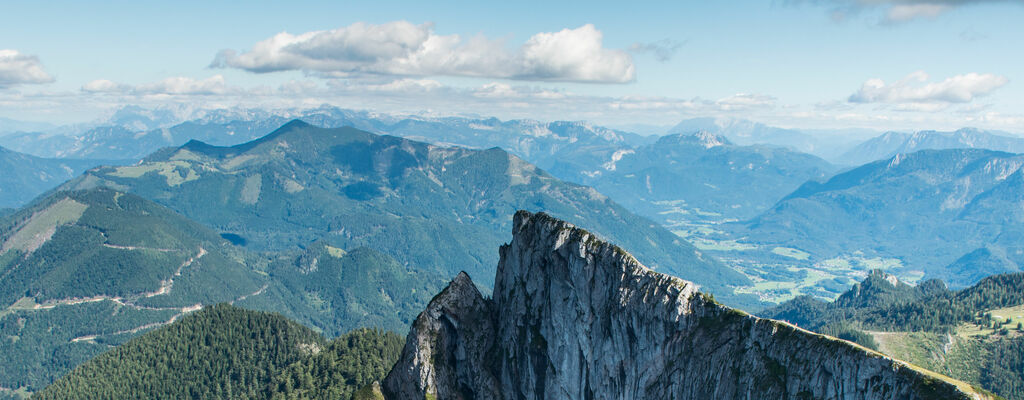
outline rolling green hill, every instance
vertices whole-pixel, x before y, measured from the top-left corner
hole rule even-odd
[[[398,335],[372,330],[359,330],[329,341],[312,331],[279,315],[246,310],[222,304],[205,308],[174,323],[143,335],[89,361],[34,396],[39,399],[218,398],[349,398],[359,388],[382,378],[397,358],[402,342]]]
[[[702,256],[693,246],[653,222],[633,214],[591,188],[566,183],[500,149],[476,150],[436,146],[390,136],[379,136],[352,128],[322,129],[295,120],[261,139],[231,147],[216,147],[197,142],[155,153],[139,165],[95,169],[63,186],[69,188],[109,187],[129,191],[153,200],[242,241],[255,250],[287,250],[322,240],[345,249],[369,247],[394,257],[400,264],[449,276],[461,269],[489,277],[497,256],[495,249],[505,240],[512,214],[518,209],[544,211],[592,229],[599,234],[628,248],[650,267],[698,282],[727,302],[744,306],[758,301],[733,295],[731,285],[745,285],[747,278],[715,260]]]
[[[136,196],[105,189],[86,191],[58,192],[6,218],[0,228],[0,319],[0,341],[0,387],[38,389],[95,355],[147,329],[172,321],[196,308],[197,304],[231,301],[260,290],[266,280],[238,260],[239,254],[219,235],[165,208]]]
[[[927,281],[914,287],[900,282],[893,276],[876,270],[869,277],[833,302],[828,303],[806,296],[798,298],[762,312],[761,316],[789,321],[802,327],[854,341],[895,357],[956,378],[975,383],[1009,399],[1024,399],[1024,273],[997,275],[983,279],[975,285],[958,291],[949,291],[938,281]]]

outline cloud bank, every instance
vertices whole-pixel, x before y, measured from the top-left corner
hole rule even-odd
[[[94,80],[82,86],[81,91],[91,93],[125,94],[140,95],[223,95],[240,89],[227,86],[223,75],[215,75],[205,79],[198,79],[187,77],[170,77],[157,82],[138,85],[123,84],[104,79]]]
[[[50,83],[54,81],[53,77],[45,71],[39,59],[35,56],[22,54],[16,50],[6,49],[0,49],[0,89],[25,84],[37,84]]]
[[[590,24],[554,32],[537,33],[516,49],[509,49],[504,40],[494,40],[481,36],[465,39],[458,35],[437,35],[432,24],[415,25],[404,20],[378,25],[359,23],[331,30],[294,34],[283,32],[257,43],[249,51],[222,50],[211,63],[212,67],[240,69],[256,73],[297,70],[329,77],[346,77],[362,75],[482,77],[519,80],[602,83],[625,83],[635,80],[635,68],[631,57],[626,51],[603,48],[603,33]]]
[[[896,82],[889,84],[880,79],[870,79],[863,83],[860,89],[848,98],[848,102],[856,103],[920,104],[947,105],[954,103],[969,103],[980,97],[985,96],[1010,82],[1007,77],[991,74],[968,73],[951,77],[939,82],[928,83],[929,78],[928,74],[922,71],[917,71]]]

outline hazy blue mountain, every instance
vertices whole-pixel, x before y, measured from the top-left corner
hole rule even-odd
[[[579,183],[585,182],[587,178],[602,172],[601,166],[610,161],[616,153],[650,141],[652,138],[596,126],[585,122],[556,121],[548,123],[529,120],[501,121],[495,118],[487,119],[444,118],[435,120],[423,119],[405,119],[389,125],[376,127],[377,131],[416,140],[475,148],[500,147],[534,164],[559,178]]]
[[[585,181],[627,207],[664,224],[671,225],[681,220],[703,220],[746,219],[756,216],[808,180],[823,180],[836,168],[818,157],[782,148],[759,145],[747,146],[734,145],[724,137],[701,130],[695,134],[674,134],[661,137],[655,143],[632,150],[624,150],[616,154],[616,159],[604,164],[602,172]]]
[[[894,132],[888,132],[864,142],[849,150],[837,158],[837,162],[852,165],[858,165],[878,160],[890,158],[899,153],[909,153],[929,149],[977,148],[1016,153],[1024,152],[1024,138],[1014,137],[1004,132],[979,130],[974,128],[964,128],[952,132],[930,131],[920,131],[912,133]]]
[[[985,268],[994,272],[1014,272],[1022,257],[1020,241],[1024,234],[1021,227],[1024,217],[1021,207],[1024,197],[1024,155],[976,149],[925,150],[871,163],[839,174],[824,182],[808,182],[765,213],[739,226],[734,225],[736,235],[745,236],[754,243],[793,247],[809,252],[812,258],[818,260],[859,252],[869,257],[897,258],[903,263],[898,270],[902,272],[920,271],[927,277],[943,279],[956,288],[969,285],[982,276],[980,267],[961,257],[980,248],[1003,248],[998,252],[1013,261],[994,268],[988,260]]]
[[[40,122],[22,121],[0,117],[0,136],[10,133],[16,132],[39,131],[44,131],[56,127],[50,123]]]
[[[105,186],[127,190],[154,200],[214,228],[244,238],[251,249],[289,249],[322,240],[344,249],[368,247],[387,253],[404,265],[452,276],[461,269],[489,275],[497,256],[495,249],[504,241],[512,215],[517,209],[542,210],[594,229],[598,234],[618,241],[653,268],[691,278],[728,301],[742,301],[732,295],[730,285],[742,284],[747,278],[713,259],[703,257],[690,244],[651,221],[633,214],[591,188],[563,182],[517,157],[499,149],[476,150],[437,146],[391,136],[381,136],[351,128],[323,129],[296,120],[261,139],[233,147],[218,147],[198,142],[158,152],[138,166],[95,169],[64,186],[70,188]]]
[[[119,164],[123,162],[97,160],[55,159],[39,158],[0,147],[0,182],[0,208],[9,208],[20,207],[39,195],[80,174],[87,169],[102,164]]]
[[[376,133],[390,134],[438,144],[477,148],[501,147],[548,170],[559,169],[575,176],[585,169],[605,163],[617,149],[650,142],[651,138],[581,122],[556,121],[551,123],[528,120],[501,121],[494,118],[430,117],[404,117],[361,111],[324,107],[298,112],[273,112],[261,110],[212,110],[193,113],[195,118],[170,125],[162,125],[174,120],[166,110],[147,110],[135,107],[126,107],[107,120],[80,133],[28,132],[0,137],[0,144],[25,153],[48,157],[99,158],[141,158],[163,147],[180,146],[193,139],[216,145],[229,146],[243,143],[262,137],[292,119],[300,119],[313,125],[330,128],[349,126]]]
[[[751,145],[758,144],[780,146],[815,155],[831,161],[837,156],[864,140],[874,136],[875,132],[859,129],[795,129],[781,128],[742,119],[722,118],[695,118],[682,121],[669,130],[669,134],[688,134],[699,131],[704,131],[721,135],[740,145]]]
[[[138,160],[158,149],[170,146],[179,146],[192,139],[207,140],[214,143],[237,144],[260,137],[288,120],[282,119],[220,123],[212,122],[186,122],[171,127],[144,131],[135,131],[122,126],[98,126],[78,134],[20,133],[9,135],[0,139],[3,144],[19,151],[49,157],[91,159],[108,159],[117,157]]]

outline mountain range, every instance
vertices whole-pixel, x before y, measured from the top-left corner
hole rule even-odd
[[[665,135],[654,143],[633,149],[618,151],[611,161],[605,163],[599,173],[584,181],[623,205],[668,226],[678,225],[683,221],[749,219],[768,209],[777,201],[809,180],[823,180],[836,168],[820,158],[779,147],[756,145],[742,146],[734,144],[724,137],[703,130],[694,133]]]
[[[898,259],[897,272],[944,280],[953,287],[964,287],[989,274],[1019,271],[1022,251],[1017,238],[1021,237],[1020,199],[1024,198],[1024,156],[979,149],[956,149],[952,150],[928,150],[899,155],[840,173],[824,182],[808,182],[782,200],[767,212],[749,221],[732,225],[735,235],[765,246],[788,246],[809,253],[809,260],[818,261],[856,253],[866,257]],[[968,261],[985,257],[986,264],[976,264]]]
[[[704,117],[683,120],[668,130],[669,134],[681,133],[686,134],[699,131],[705,131],[726,137],[733,142],[740,145],[765,145],[789,148],[796,151],[812,154],[833,162],[836,157],[861,142],[877,135],[874,131],[862,129],[795,129],[775,127],[761,123],[741,119]]]
[[[1014,153],[1024,153],[1024,138],[1012,136],[1008,133],[995,131],[987,131],[971,128],[964,128],[952,132],[930,131],[919,131],[911,133],[895,132],[888,132],[859,144],[837,158],[835,162],[846,165],[859,165],[883,159],[888,159],[898,154],[903,154],[915,152],[922,150],[934,150],[972,148],[984,149]]]
[[[70,190],[104,187],[131,192],[153,200],[225,234],[244,240],[247,248],[258,250],[285,250],[322,240],[341,248],[370,247],[390,255],[404,265],[449,276],[461,269],[478,273],[489,271],[497,255],[494,251],[511,221],[508,215],[518,209],[542,210],[594,228],[597,233],[630,247],[650,266],[675,274],[685,274],[729,301],[748,301],[732,295],[731,285],[742,285],[747,277],[700,253],[684,240],[655,223],[633,214],[591,188],[560,181],[540,169],[500,149],[475,150],[453,147],[442,147],[391,136],[381,136],[352,128],[320,129],[300,121],[293,121],[261,139],[231,147],[218,147],[195,141],[155,153],[139,165],[94,169],[62,186]]]
[[[512,241],[501,248],[493,298],[484,298],[466,273],[461,273],[434,298],[411,326],[403,349],[397,335],[371,330],[357,330],[330,341],[282,317],[223,305],[211,306],[137,338],[87,362],[39,393],[39,398],[218,397],[247,398],[350,398],[354,399],[459,398],[632,398],[696,399],[701,398],[823,398],[836,396],[871,399],[995,399],[990,393],[967,384],[882,355],[849,342],[812,333],[781,322],[761,319],[721,305],[691,283],[649,270],[621,248],[596,238],[593,234],[546,215],[516,212]]]
[[[668,286],[700,288],[703,305],[689,312],[718,316],[716,338],[773,323],[731,318],[742,313],[717,304],[709,294],[730,305],[759,311],[774,288],[759,268],[841,294],[832,305],[804,296],[769,312],[822,332],[895,354],[986,387],[1007,388],[1006,364],[991,364],[989,378],[896,349],[873,329],[891,329],[874,310],[956,297],[935,279],[908,286],[888,274],[875,273],[843,294],[860,272],[853,271],[843,280],[814,275],[850,258],[895,260],[888,270],[901,277],[938,278],[963,288],[991,275],[1020,270],[1022,159],[1016,154],[974,149],[917,151],[843,171],[820,158],[781,147],[737,144],[723,135],[700,131],[647,138],[576,122],[505,121],[462,118],[399,118],[324,108],[305,116],[321,124],[363,124],[374,131],[393,130],[396,137],[350,127],[325,128],[265,115],[215,115],[138,135],[136,144],[124,138],[131,128],[97,128],[85,143],[122,143],[125,147],[83,146],[82,155],[120,154],[204,135],[217,143],[194,140],[149,154],[138,164],[95,167],[17,210],[0,211],[0,334],[4,334],[0,387],[35,392],[106,349],[130,343],[220,301],[253,310],[274,311],[322,336],[317,346],[366,326],[401,331],[412,325],[418,353],[423,351],[422,328],[444,326],[443,321],[414,322],[419,309],[436,316],[439,299],[455,291],[472,305],[481,291],[494,319],[501,314],[497,305],[534,286],[573,287],[583,282],[550,280],[521,287],[508,284],[537,274],[502,279],[501,267],[512,256],[496,249],[529,213],[509,218],[516,210],[542,211],[593,230],[584,236],[619,242],[656,271],[695,280]],[[306,364],[306,353],[283,364],[268,365],[259,382],[204,381],[195,393],[224,393],[226,382],[257,398],[272,393],[321,393],[329,385],[305,376],[327,361]],[[750,374],[689,389],[693,394],[712,389],[735,394],[751,383],[779,376]],[[995,346],[966,343],[957,360],[994,354],[1013,361],[1015,341]],[[346,384],[344,393],[395,393],[394,383],[374,386],[362,381]],[[973,307],[970,323],[977,323],[979,313],[1017,304],[1008,296],[1002,302]],[[724,365],[743,358],[724,345],[710,357]],[[448,278],[463,270],[479,279],[479,286],[462,274],[442,295],[434,296]],[[696,248],[687,241],[696,232],[723,240]],[[538,370],[513,363],[497,368],[526,377]],[[537,342],[535,334],[505,336],[508,343]],[[911,344],[932,347],[933,324],[924,326],[925,339]],[[543,257],[516,251],[518,258],[534,257],[529,265],[553,263]],[[574,236],[575,228],[560,224],[553,236]],[[62,389],[89,386],[82,374],[76,377]],[[798,388],[766,386],[764,393],[787,393]],[[535,349],[507,349],[533,361]],[[560,313],[516,316],[538,322]],[[156,117],[134,121],[139,128],[159,123]],[[514,154],[486,145],[496,142],[517,149]],[[784,378],[795,385],[807,375],[800,372]],[[771,339],[756,339],[770,348],[786,346]],[[825,313],[842,319],[816,323]],[[527,248],[565,245],[537,242]],[[544,169],[516,154],[528,154]],[[530,293],[528,300],[553,301]],[[103,367],[84,376],[103,376]],[[498,280],[489,280],[498,264]]]
[[[16,132],[34,132],[43,131],[55,128],[55,126],[49,123],[41,122],[22,121],[0,117],[0,136]]]

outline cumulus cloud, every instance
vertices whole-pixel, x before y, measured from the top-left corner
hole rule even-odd
[[[404,20],[378,25],[359,23],[332,30],[292,34],[283,32],[257,43],[249,51],[222,50],[210,66],[236,68],[258,73],[298,70],[330,77],[346,77],[356,75],[433,76],[461,76],[543,81],[622,83],[634,81],[635,73],[632,58],[626,51],[603,48],[603,34],[589,23],[578,28],[535,34],[517,49],[509,49],[503,40],[494,40],[479,36],[465,40],[458,35],[437,35],[432,24],[415,25]]]
[[[868,10],[881,10],[883,23],[900,23],[922,18],[934,18],[942,14],[960,7],[981,4],[1015,3],[1024,5],[1024,0],[794,0],[798,3],[832,4],[832,15],[837,19],[845,19],[848,15],[855,14]]]
[[[919,71],[911,74],[899,81],[889,84],[880,79],[870,79],[863,83],[860,89],[847,100],[852,103],[884,103],[908,105],[913,104],[937,104],[968,103],[979,97],[985,96],[1008,83],[1008,78],[1000,75],[972,73],[953,76],[942,81],[928,83],[929,77],[925,72]],[[915,110],[935,110],[936,106],[908,106]]]
[[[668,38],[648,43],[642,43],[638,42],[631,45],[628,49],[632,52],[640,54],[650,54],[654,55],[655,59],[661,62],[665,62],[670,61],[685,43],[685,42],[684,42]]]
[[[0,88],[5,88],[23,84],[40,84],[53,82],[54,78],[48,73],[44,69],[38,57],[31,55],[22,54],[16,50],[6,49],[0,49]]]

